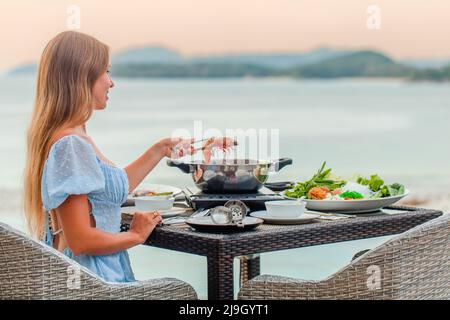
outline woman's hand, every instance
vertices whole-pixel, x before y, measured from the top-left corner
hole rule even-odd
[[[167,138],[160,140],[157,144],[159,147],[162,157],[179,158],[184,156],[193,154],[195,151],[192,145],[195,139],[187,139],[179,137],[177,138]]]
[[[131,224],[129,231],[138,235],[139,243],[144,243],[147,239],[156,226],[162,222],[161,216],[159,212],[135,212]]]
[[[217,148],[220,150],[225,151],[238,144],[234,139],[226,137],[212,137],[204,140],[201,146],[196,148],[192,145],[195,141],[195,138],[189,139],[182,138],[168,138],[160,140],[157,144],[158,145],[162,155],[162,157],[177,158],[182,157],[186,155],[191,155],[195,153],[199,150],[202,150],[205,156],[205,158],[209,158],[213,148]]]
[[[61,250],[67,245],[76,256],[81,255],[104,255],[113,254],[130,248],[140,244],[144,243],[157,224],[161,221],[161,217],[159,213],[140,212],[136,213],[133,219],[131,228],[129,232],[112,233],[101,230],[92,225],[89,202],[87,195],[70,195],[59,207],[55,209],[58,221],[63,229],[62,237],[63,243],[58,249]]]

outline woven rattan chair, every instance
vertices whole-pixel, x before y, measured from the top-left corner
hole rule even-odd
[[[243,285],[238,295],[238,299],[450,299],[450,214],[447,214],[400,234],[374,249],[362,254],[341,270],[324,280],[320,281],[307,281],[279,276],[263,275],[254,278]]]
[[[7,225],[0,223],[0,299],[100,299],[104,300],[117,299],[198,299],[194,289],[188,284],[177,279],[165,278],[127,283],[109,283],[102,280],[95,274],[54,249],[43,243],[33,240],[25,234]]]

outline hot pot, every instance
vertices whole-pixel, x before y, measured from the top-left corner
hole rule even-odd
[[[196,186],[202,191],[206,193],[224,194],[231,193],[250,193],[257,192],[264,184],[271,175],[277,172],[287,165],[292,164],[292,159],[288,158],[282,158],[274,161],[243,159],[237,159],[215,160],[210,163],[201,162],[184,162],[172,159],[167,159],[167,164],[172,167],[176,167],[186,173],[191,175]]]

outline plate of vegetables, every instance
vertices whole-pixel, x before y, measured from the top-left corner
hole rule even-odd
[[[345,213],[361,213],[377,211],[382,208],[393,204],[409,194],[405,186],[399,183],[386,184],[377,174],[373,174],[367,177],[359,175],[350,180],[346,180],[337,176],[332,173],[332,169],[326,169],[326,162],[324,162],[321,168],[307,181],[297,183],[294,187],[283,192],[283,196],[287,199],[296,199],[303,198],[306,203],[306,209],[320,211],[333,211]]]
[[[169,186],[170,185],[152,184],[143,183],[138,186],[139,187],[128,196],[132,198],[141,197],[173,197],[181,193],[183,191],[177,187]]]

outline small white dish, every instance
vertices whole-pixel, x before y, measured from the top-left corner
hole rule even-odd
[[[146,191],[158,193],[162,193],[171,192],[173,197],[174,197],[182,192],[183,191],[179,188],[173,186],[167,185],[155,184],[141,183],[134,191],[130,193],[129,198],[129,199],[133,199],[137,197],[133,196],[137,192],[145,190]]]
[[[136,209],[139,211],[150,211],[169,210],[173,208],[174,201],[175,197],[159,196],[143,196],[141,197],[134,197],[135,205]]]
[[[306,211],[300,216],[296,217],[284,218],[276,216],[273,216],[265,210],[260,210],[262,211],[257,211],[250,213],[250,216],[257,218],[263,219],[265,223],[272,224],[280,224],[284,225],[299,224],[304,224],[314,222],[314,220],[320,217],[321,215]]]
[[[265,204],[267,211],[270,216],[282,218],[296,218],[304,214],[306,209],[306,202],[299,200],[281,200],[279,201],[266,201]]]
[[[169,210],[158,210],[162,218],[174,217],[175,216],[182,214],[186,212],[185,209],[179,208],[175,208],[175,207]],[[124,214],[128,215],[132,215],[137,211],[148,211],[146,210],[140,210],[135,206],[130,206],[126,207],[122,207],[121,209],[121,213]],[[151,210],[154,211],[156,210]]]

